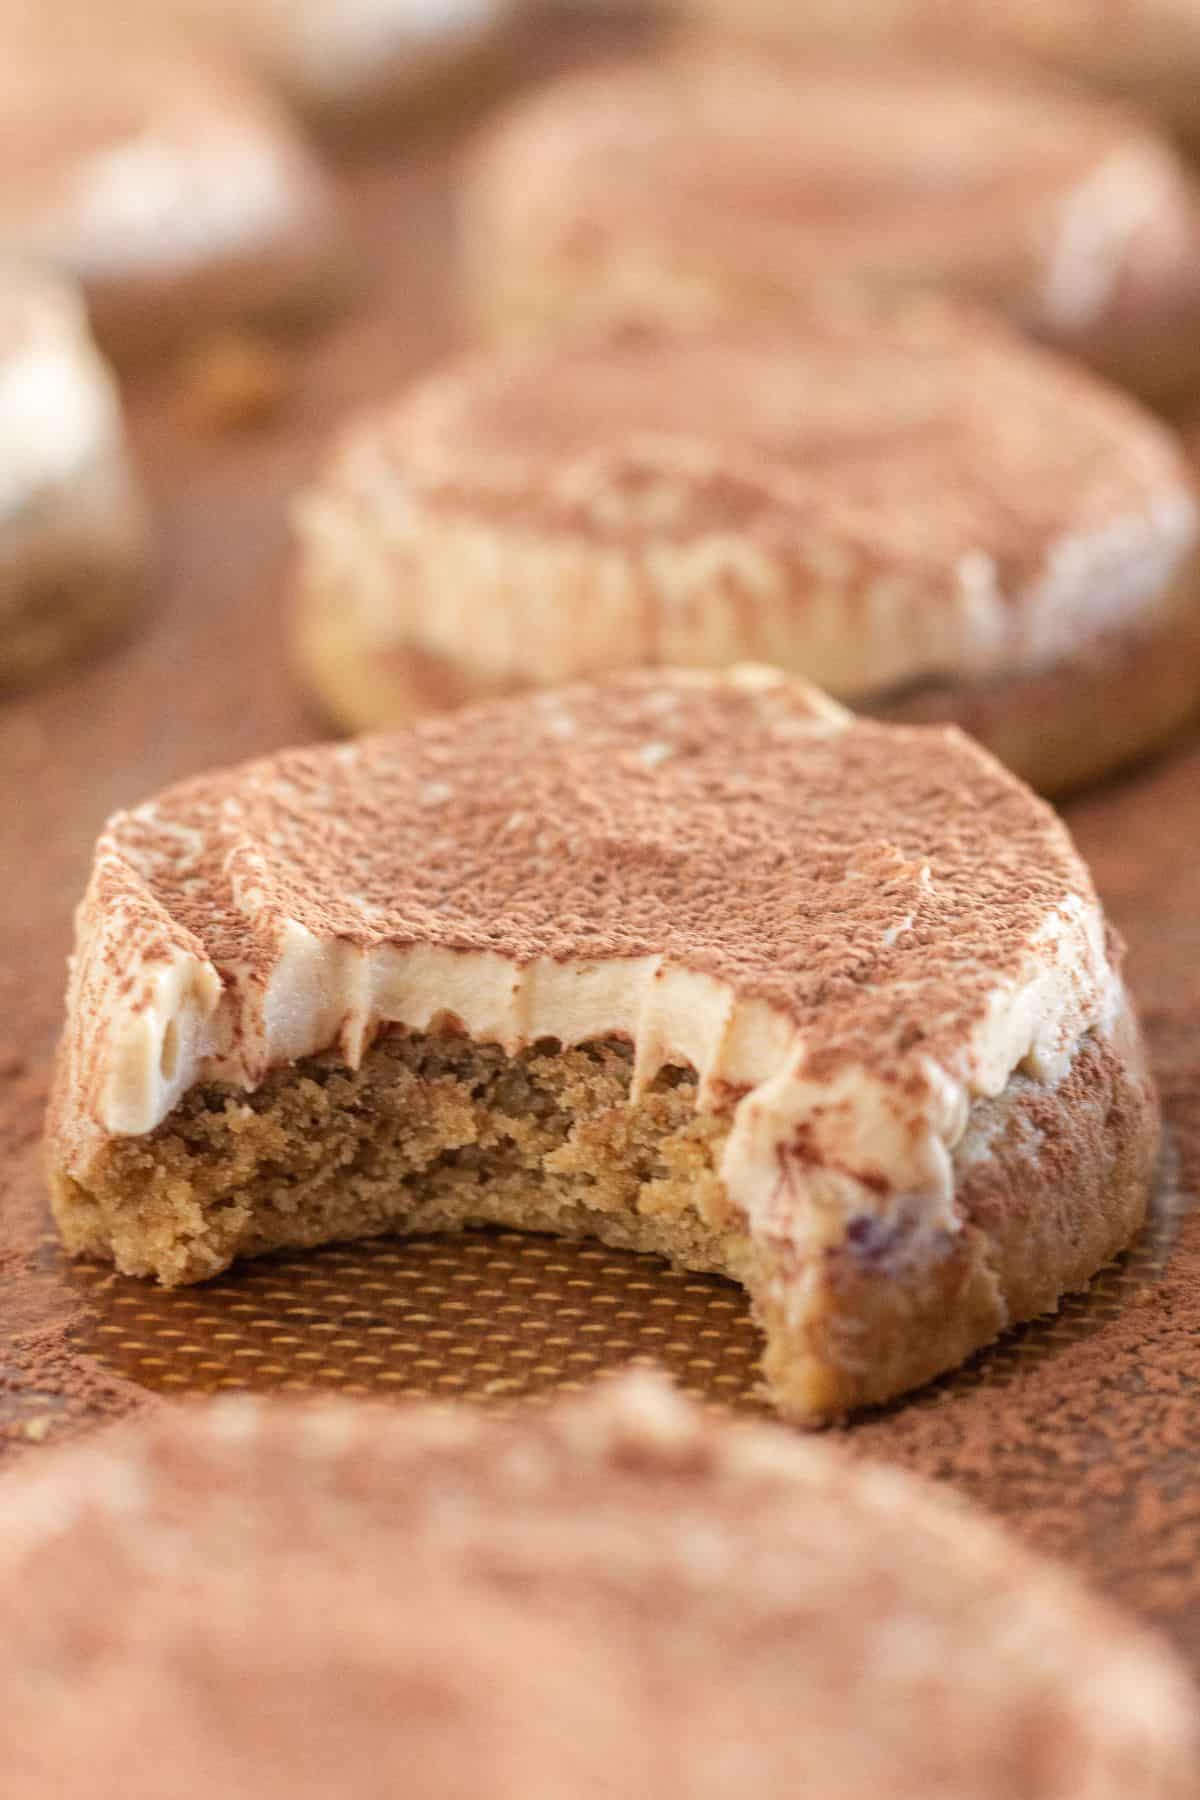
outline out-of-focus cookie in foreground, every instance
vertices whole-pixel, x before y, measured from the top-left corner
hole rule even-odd
[[[748,309],[768,300],[788,304],[831,276],[876,285],[938,285],[969,294],[1150,399],[1169,400],[1200,377],[1200,206],[1195,183],[1180,156],[1148,127],[1101,102],[935,67],[823,64],[773,68],[755,60],[716,56],[622,65],[571,75],[520,101],[485,132],[467,169],[463,192],[465,272],[470,310],[489,329],[540,331],[637,311],[678,321],[717,293]]]
[[[352,1238],[489,1224],[589,1237],[741,1281],[764,1329],[767,1387],[783,1412],[812,1422],[888,1398],[956,1365],[1011,1324],[1051,1309],[1129,1242],[1145,1215],[1157,1142],[1157,1108],[1119,961],[1088,874],[1053,812],[960,732],[857,721],[814,689],[762,669],[717,675],[656,672],[464,710],[394,736],[295,751],[188,782],[109,822],[81,908],[47,1136],[53,1203],[67,1247],[172,1285],[204,1279],[245,1255]]]
[[[293,622],[302,674],[329,714],[352,728],[378,728],[435,707],[630,666],[665,663],[719,667],[749,658],[810,677],[853,706],[892,718],[958,722],[1047,791],[1095,776],[1167,739],[1200,702],[1200,562],[1193,472],[1175,436],[1125,396],[983,316],[912,295],[875,302],[844,296],[770,320],[722,320],[687,333],[638,328],[557,345],[475,355],[427,378],[391,407],[363,417],[342,434],[323,476],[300,505]]]
[[[235,322],[281,323],[302,318],[330,302],[338,282],[334,214],[324,177],[285,117],[251,87],[192,53],[178,58],[119,41],[119,49],[54,44],[44,32],[5,41],[0,62],[0,253],[51,268],[82,282],[101,343],[121,359],[134,359]]]
[[[858,0],[705,0],[680,0],[676,10],[690,22],[774,52],[906,50],[935,58],[1044,71],[1089,82],[1158,116],[1185,139],[1200,145],[1200,7],[1192,0],[1044,0]]]
[[[848,1800],[1194,1800],[1200,1788],[1193,1689],[1165,1646],[943,1490],[774,1428],[708,1420],[657,1379],[639,1374],[572,1402],[504,1419],[478,1412],[239,1399],[178,1407],[21,1470],[0,1491],[0,1676],[7,1697],[0,1732],[8,1800],[328,1799],[406,1800],[610,1800],[781,1800],[801,1794]]]
[[[116,388],[90,337],[81,299],[67,283],[0,264],[0,691],[59,664],[125,625],[144,595],[143,572],[149,548],[149,528],[140,488],[131,465]]]

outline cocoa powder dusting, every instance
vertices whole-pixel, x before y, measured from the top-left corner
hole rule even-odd
[[[331,421],[346,407],[378,396],[446,350],[450,146],[429,146],[390,165],[363,160],[341,178],[364,254],[367,309],[299,355],[288,417],[247,435],[199,431],[176,382],[155,380],[132,394],[134,434],[157,504],[163,553],[158,607],[143,634],[104,659],[0,705],[0,1368],[0,1464],[32,1456],[104,1418],[159,1403],[149,1385],[178,1392],[235,1381],[270,1388],[301,1380],[361,1392],[400,1336],[416,1345],[403,1380],[370,1390],[390,1398],[413,1387],[490,1396],[542,1390],[638,1351],[653,1351],[711,1397],[750,1402],[753,1335],[737,1291],[635,1265],[616,1302],[612,1255],[556,1245],[503,1251],[516,1275],[497,1283],[501,1254],[480,1244],[328,1253],[273,1264],[182,1298],[62,1265],[46,1214],[39,1135],[62,999],[72,918],[103,818],[182,777],[314,737],[285,664],[276,604],[287,556],[286,501],[314,468]],[[1067,815],[1130,952],[1129,971],[1156,1064],[1176,1166],[1167,1183],[1178,1218],[1052,1323],[1017,1334],[956,1378],[847,1432],[851,1446],[955,1484],[1171,1634],[1200,1666],[1200,1214],[1186,1215],[1200,1169],[1200,742],[1138,776],[1072,804]],[[463,1280],[475,1269],[479,1309],[462,1321]],[[300,1322],[279,1323],[298,1293],[308,1311]],[[427,265],[410,257],[414,241],[431,246]],[[152,1311],[160,1336],[136,1324]],[[586,1314],[593,1287],[607,1303]],[[229,1343],[257,1354],[239,1363]],[[468,1350],[457,1364],[445,1344]]]

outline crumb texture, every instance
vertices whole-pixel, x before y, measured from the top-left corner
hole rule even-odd
[[[630,1047],[610,1040],[571,1050],[545,1043],[513,1057],[455,1034],[395,1033],[382,1037],[354,1073],[329,1054],[277,1072],[250,1096],[211,1086],[197,1089],[155,1133],[109,1140],[85,1185],[59,1173],[54,1180],[55,1211],[69,1251],[112,1259],[122,1271],[178,1285],[214,1275],[240,1256],[390,1233],[425,1233],[491,1224],[599,1240],[613,1247],[660,1253],[681,1268],[725,1274],[745,1286],[765,1337],[764,1372],[770,1397],[787,1415],[812,1423],[900,1393],[956,1365],[1012,1324],[1049,1310],[1126,1245],[1144,1218],[1156,1126],[1153,1096],[1138,1069],[1106,1044],[1089,1040],[1057,1089],[1018,1075],[999,1099],[978,1103],[955,1159],[957,1225],[934,1233],[902,1205],[851,1213],[821,1252],[800,1263],[789,1243],[750,1232],[717,1173],[731,1113],[698,1110],[695,1074],[667,1067],[641,1099],[632,1100]],[[813,1203],[802,1180],[789,1201],[800,1210]]]
[[[326,1056],[275,1074],[250,1096],[213,1086],[194,1090],[165,1124],[149,1137],[112,1140],[87,1192],[74,1185],[59,1202],[60,1219],[72,1250],[110,1255],[123,1271],[175,1284],[204,1279],[242,1255],[401,1231],[419,1233],[491,1223],[594,1237],[616,1246],[658,1251],[684,1267],[735,1274],[746,1253],[713,1168],[729,1119],[695,1111],[696,1078],[689,1070],[665,1069],[639,1104],[628,1101],[633,1059],[628,1046],[606,1042],[569,1051],[540,1045],[514,1058],[456,1036],[392,1034],[374,1047],[357,1073]]]

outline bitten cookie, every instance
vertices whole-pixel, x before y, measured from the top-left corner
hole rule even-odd
[[[1199,1776],[1193,1689],[1163,1645],[943,1490],[777,1429],[706,1420],[662,1382],[643,1374],[554,1409],[503,1419],[481,1412],[238,1399],[178,1407],[21,1470],[0,1490],[0,1675],[6,1697],[0,1732],[8,1800],[276,1800],[395,1800],[736,1800],[880,1800],[1194,1800]]]
[[[1045,790],[1090,778],[1164,740],[1200,701],[1200,572],[1193,473],[1175,436],[1124,396],[982,316],[915,297],[794,309],[784,323],[724,321],[688,333],[638,329],[560,345],[477,355],[427,378],[395,404],[352,423],[299,511],[294,624],[303,676],[330,715],[356,729],[395,723],[425,709],[625,666],[768,661],[813,679],[852,705],[890,717],[958,721]]]
[[[973,61],[985,66],[1033,67],[1089,82],[1154,114],[1185,138],[1200,144],[1200,8],[1191,0],[1025,0],[858,0],[851,6],[839,0],[679,0],[686,18],[771,51],[843,50],[858,53],[886,48]]]
[[[1200,378],[1200,205],[1195,184],[1178,154],[1142,123],[1098,101],[927,65],[803,65],[794,69],[720,56],[605,68],[567,77],[518,103],[485,133],[467,170],[462,196],[465,275],[471,310],[490,329],[539,331],[568,322],[604,322],[630,310],[678,321],[716,293],[747,307],[784,304],[833,278],[877,286],[938,285],[966,293],[1151,399],[1170,398]]]
[[[149,527],[139,485],[130,463],[116,388],[90,337],[82,304],[72,288],[50,278],[0,266],[0,689],[41,673],[124,625],[143,595],[142,576],[149,545]]]
[[[336,259],[332,206],[323,176],[285,117],[252,89],[191,53],[174,58],[121,43],[119,50],[63,46],[18,34],[0,57],[0,253],[53,268],[82,282],[100,341],[121,358],[133,359],[235,321],[279,322],[303,316],[332,297]]]
[[[959,732],[859,722],[809,686],[745,667],[724,677],[647,673],[472,709],[400,734],[284,754],[187,783],[109,822],[81,908],[47,1138],[54,1207],[67,1248],[172,1285],[204,1279],[245,1255],[358,1237],[492,1224],[596,1238],[741,1281],[765,1333],[765,1379],[782,1412],[816,1421],[895,1395],[955,1365],[1014,1323],[1052,1308],[1127,1243],[1144,1218],[1157,1142],[1157,1111],[1119,961],[1086,870],[1052,811]]]

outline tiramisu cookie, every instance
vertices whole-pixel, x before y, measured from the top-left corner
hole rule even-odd
[[[0,690],[64,659],[125,622],[141,593],[140,578],[148,546],[148,526],[138,484],[129,460],[116,388],[91,340],[81,302],[73,290],[55,280],[0,266]]]
[[[1200,207],[1195,186],[1177,154],[1143,125],[1099,102],[926,66],[772,68],[751,60],[690,58],[674,64],[617,66],[570,76],[517,105],[483,139],[469,168],[464,194],[465,253],[470,297],[480,319],[498,328],[535,329],[566,320],[595,322],[630,309],[678,320],[717,292],[745,306],[784,303],[833,277],[873,285],[942,284],[981,299],[1032,331],[1151,397],[1168,396],[1200,374]]]
[[[872,50],[884,47],[990,65],[1035,66],[1066,76],[1081,78],[1158,115],[1183,136],[1200,142],[1200,9],[1195,0],[1021,0],[854,0],[807,0],[800,6],[792,0],[681,0],[685,15],[753,44],[774,50]]]
[[[22,1471],[0,1493],[0,1674],[6,1698],[0,1735],[9,1800],[143,1800],[143,1796],[405,1800],[781,1800],[803,1794],[839,1800],[1196,1800],[1200,1771],[1193,1688],[1164,1645],[946,1492],[774,1428],[711,1421],[645,1374],[556,1409],[501,1420],[476,1410],[386,1410],[327,1401],[306,1406],[244,1398],[172,1409]]]
[[[342,724],[371,728],[441,704],[643,664],[721,666],[748,658],[803,674],[865,711],[962,723],[1029,779],[1048,789],[1092,776],[1162,740],[1200,700],[1200,571],[1193,473],[1175,437],[1123,396],[983,317],[910,296],[794,311],[785,324],[729,322],[683,334],[639,329],[568,344],[480,355],[430,377],[393,407],[352,426],[301,508],[296,610],[299,657],[311,689]]]
[[[54,1207],[67,1247],[172,1285],[203,1279],[243,1255],[386,1232],[426,1232],[489,1223],[598,1238],[732,1276],[748,1288],[765,1333],[769,1391],[787,1414],[813,1420],[889,1397],[954,1365],[1012,1323],[1048,1309],[1127,1243],[1143,1218],[1158,1131],[1136,1026],[1089,877],[1055,815],[957,731],[860,723],[814,690],[759,669],[728,675],[643,674],[469,710],[395,736],[292,752],[185,784],[108,824],[81,909],[48,1137]]]
[[[83,282],[100,340],[123,355],[135,356],[232,320],[285,317],[308,309],[327,295],[332,276],[332,219],[324,180],[287,121],[255,93],[191,55],[177,60],[122,45],[119,52],[66,47],[18,33],[0,58],[0,252],[53,267]]]

